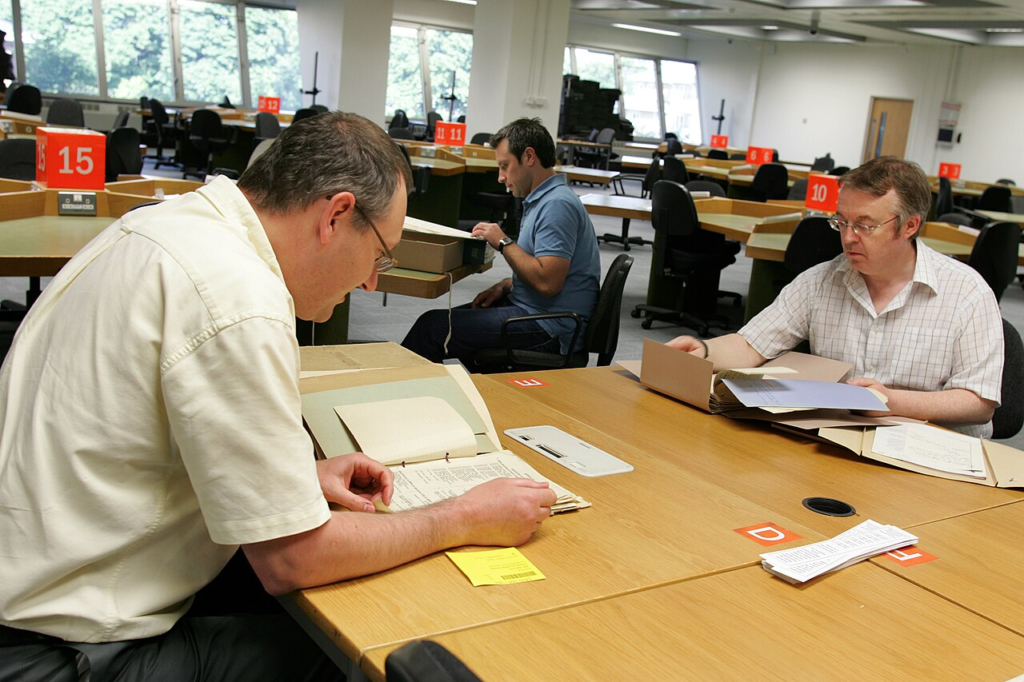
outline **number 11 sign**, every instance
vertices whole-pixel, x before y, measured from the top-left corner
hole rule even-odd
[[[440,121],[436,123],[435,132],[435,143],[460,147],[465,145],[466,141],[466,123],[449,123]]]

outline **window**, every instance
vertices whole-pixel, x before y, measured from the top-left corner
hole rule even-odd
[[[236,105],[242,104],[238,51],[238,42],[234,6],[194,0],[179,0],[181,32],[181,57],[184,92],[184,99],[191,101],[221,102],[226,96]]]
[[[174,100],[173,71],[172,67],[168,8],[166,0],[103,0],[102,11],[106,74],[108,97],[133,99],[143,96],[153,97],[166,102]]]
[[[16,76],[17,70],[17,58],[15,50],[15,34],[13,28],[13,14],[10,0],[0,0],[0,31],[3,31],[6,35],[3,39],[2,47],[10,56],[10,69]],[[11,74],[0,71],[0,80],[7,76],[7,81],[11,82],[16,79],[10,77]],[[6,69],[7,62],[5,58],[4,62],[0,62],[0,68]]]
[[[618,83],[615,72],[615,54],[592,51],[585,48],[576,47],[575,51],[577,74],[581,79],[595,81],[599,83],[602,88],[618,89]]]
[[[25,80],[46,92],[89,95],[99,95],[99,86],[97,73],[95,32],[92,0],[21,0],[22,36],[25,53]]]
[[[250,101],[256,103],[260,95],[281,97],[281,109],[296,110],[302,107],[302,88],[298,48],[299,41],[297,12],[290,10],[282,10],[246,7],[245,12],[246,33],[249,64]]]
[[[420,64],[418,31],[412,27],[391,26],[391,43],[388,73],[388,84],[386,98],[386,115],[391,117],[396,109],[403,109],[410,118],[425,118],[426,112],[424,106],[422,76]]]
[[[426,29],[425,33],[428,56],[432,101],[432,109],[438,112],[448,121],[453,121],[466,113],[467,108],[473,45],[473,36],[469,33],[435,29]],[[454,81],[454,99],[452,103],[447,98],[452,95]]]
[[[662,134],[655,60],[623,57],[620,60],[622,91],[622,99],[624,106],[624,117],[634,125],[634,137],[662,139]]]
[[[685,62],[662,60],[661,70],[664,98],[666,132],[677,132],[681,142],[699,144],[703,141],[699,103],[696,64]]]
[[[563,64],[563,75],[573,74],[572,65],[571,51],[569,47],[566,47],[564,51]]]

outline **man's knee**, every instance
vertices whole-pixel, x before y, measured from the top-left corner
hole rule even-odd
[[[448,323],[448,310],[439,310],[426,311],[415,322],[402,343],[404,347],[434,362],[439,362],[443,359],[443,340],[447,333]]]

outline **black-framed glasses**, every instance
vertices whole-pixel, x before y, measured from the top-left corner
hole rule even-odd
[[[398,262],[386,244],[374,223],[356,203],[353,207],[369,225],[381,244],[384,254],[374,260],[374,268],[377,273],[385,273],[397,267]]]
[[[866,225],[861,223],[853,223],[840,219],[837,215],[833,215],[828,219],[828,223],[831,228],[840,232],[848,228],[852,229],[856,235],[862,237],[869,236],[881,227],[898,219],[900,216],[895,216],[885,221],[873,226]]]

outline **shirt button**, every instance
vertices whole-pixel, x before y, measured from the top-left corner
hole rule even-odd
[[[868,366],[867,369],[867,371],[872,372],[874,371],[874,366]]]

